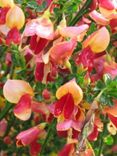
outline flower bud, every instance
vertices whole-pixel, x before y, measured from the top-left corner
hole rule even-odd
[[[12,29],[12,28],[16,27],[18,30],[22,28],[25,22],[25,17],[23,12],[22,9],[15,5],[15,6],[8,11],[6,18],[6,24],[8,27]]]
[[[43,98],[47,100],[50,99],[51,95],[49,91],[50,90],[44,89],[42,93]]]

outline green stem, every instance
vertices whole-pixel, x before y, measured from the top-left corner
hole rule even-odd
[[[107,125],[105,121],[107,118],[107,116],[105,116],[104,119],[104,129],[101,135],[100,136],[100,142],[99,147],[99,151],[97,155],[97,156],[101,156],[103,149],[103,139],[105,134],[106,128]]]
[[[6,106],[5,107],[0,114],[0,121],[3,119],[12,107],[13,105],[8,102],[6,102]]]
[[[56,119],[54,118],[48,129],[47,135],[43,144],[42,147],[41,151],[39,156],[43,156],[42,155],[47,144],[52,133],[54,126],[55,128],[56,123]]]
[[[82,16],[88,12],[88,8],[90,5],[92,1],[93,0],[87,0],[83,6],[78,12],[69,24],[69,26],[73,26],[74,25],[79,21]]]

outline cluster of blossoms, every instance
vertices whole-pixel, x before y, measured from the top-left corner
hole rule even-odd
[[[105,126],[103,122],[103,118],[106,118],[108,132],[112,135],[116,135],[117,129],[117,82],[116,78],[117,74],[117,67],[115,50],[117,47],[117,40],[112,38],[117,32],[117,0],[92,0],[87,13],[83,15],[81,19],[73,26],[68,25],[67,17],[63,14],[60,21],[53,20],[54,12],[54,8],[60,8],[60,4],[51,0],[48,0],[46,9],[41,13],[33,15],[30,8],[28,8],[29,18],[25,17],[24,13],[19,4],[15,4],[13,0],[0,0],[0,46],[5,46],[12,50],[5,51],[5,60],[7,68],[10,69],[8,72],[4,71],[6,74],[0,75],[1,79],[0,86],[3,91],[1,98],[6,100],[10,103],[15,105],[11,108],[12,112],[16,118],[24,122],[31,121],[33,122],[31,128],[24,130],[24,129],[15,136],[17,146],[29,146],[30,155],[35,156],[42,152],[44,146],[38,140],[46,140],[48,137],[47,127],[56,121],[56,129],[58,137],[66,138],[66,145],[55,155],[62,156],[95,156],[95,152],[89,143],[97,140],[99,135],[104,131]],[[27,77],[20,79],[17,78],[19,67],[13,68],[12,48],[13,46],[17,47],[18,51],[25,61],[26,73]],[[107,78],[112,83],[111,87],[115,87],[112,93],[107,92],[106,85],[97,95],[96,86],[98,81],[106,81]],[[5,131],[7,131],[8,123],[4,116],[0,122],[0,136],[4,138]],[[102,104],[100,98],[106,92],[114,105]],[[51,91],[48,86],[57,83],[59,77],[62,77],[63,82]],[[83,72],[83,80],[81,83],[77,80],[81,75]],[[44,89],[39,93],[37,88],[42,86],[44,84]],[[89,102],[86,97],[92,94],[92,100]],[[92,23],[95,24],[95,29],[91,32]],[[4,106],[0,106],[1,112],[4,112]],[[37,0],[37,4],[40,5],[44,2]],[[8,138],[5,137],[4,142],[8,142]],[[28,77],[34,77],[28,82]],[[37,98],[37,94],[40,94],[40,99]],[[73,68],[77,69],[74,74]],[[90,93],[88,94],[88,88],[90,88]],[[14,70],[14,74],[12,75],[12,70]],[[79,51],[79,43],[81,47]]]

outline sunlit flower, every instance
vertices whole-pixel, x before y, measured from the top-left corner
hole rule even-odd
[[[22,80],[7,80],[7,81],[4,86],[3,89],[3,93],[5,97],[9,102],[17,104],[14,108],[14,115],[20,119],[23,120],[28,120],[30,118],[32,110],[31,112],[31,104],[33,93],[33,91],[30,85],[26,82]],[[12,91],[11,89],[12,87]]]
[[[83,43],[83,47],[85,48],[89,46],[94,53],[99,53],[104,51],[108,47],[110,40],[110,36],[108,30],[104,27],[101,28],[95,32],[90,35]]]
[[[3,88],[3,92],[4,96],[8,101],[12,103],[16,103],[19,102],[20,98],[25,94],[30,94],[28,95],[33,96],[33,90],[29,84],[28,82],[21,80],[14,80],[8,79],[10,80],[7,80]],[[12,91],[11,89],[12,87]]]
[[[75,105],[77,105],[82,101],[83,95],[82,89],[79,87],[75,80],[75,79],[72,80],[63,85],[59,88],[58,89],[56,93],[57,100],[58,99],[60,99],[67,94],[71,94],[72,97]]]

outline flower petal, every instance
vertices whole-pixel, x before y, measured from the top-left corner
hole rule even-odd
[[[67,95],[64,95],[64,96],[60,98],[61,99],[56,102],[55,103],[54,115],[57,116],[58,116],[62,113],[64,105],[65,104]]]
[[[32,96],[33,96],[34,92],[33,94],[33,90],[29,84],[30,83],[25,82],[27,81],[19,80],[9,80],[11,79],[7,80],[3,88],[3,92],[4,96],[9,102],[14,103],[18,103],[20,99],[24,94],[28,94]]]
[[[114,5],[113,1],[111,0],[99,0],[99,5],[104,8],[108,10],[113,10],[115,8]]]
[[[104,109],[104,113],[105,111],[106,113],[111,115],[117,117],[117,101],[114,101],[114,105],[111,107],[107,107]]]
[[[77,38],[77,41],[80,41],[80,35],[84,34],[84,36],[86,32],[89,27],[87,24],[82,24],[84,25],[77,26],[71,27],[73,26],[69,27],[61,28],[59,30],[60,35],[62,35],[64,37]]]
[[[5,118],[1,120],[0,123],[0,137],[3,137],[7,129],[7,124],[8,126],[7,120],[6,122]]]
[[[10,29],[11,27],[11,29],[15,27],[19,30],[24,26],[25,21],[25,17],[23,12],[21,8],[16,5],[15,6],[11,8],[8,12],[6,16],[6,24]]]
[[[71,94],[69,92],[66,96],[66,99],[64,105],[63,114],[64,112],[64,117],[65,119],[69,119],[71,116],[73,112],[74,108],[74,100]]]
[[[40,154],[41,148],[41,144],[38,143],[37,140],[34,140],[30,145],[30,151],[29,151],[31,156],[38,156],[39,152]]]
[[[32,110],[32,112],[34,112],[44,115],[47,119],[49,117],[50,113],[48,106],[44,103],[40,103],[40,102],[33,101],[31,106]]]
[[[89,14],[89,15],[96,23],[101,25],[105,25],[109,24],[109,20],[107,19],[102,15],[95,10],[90,13]]]
[[[56,126],[57,130],[58,131],[65,131],[71,128],[72,126],[72,120],[65,120],[65,121],[57,123],[57,128]]]
[[[74,144],[66,144],[63,148],[59,153],[58,156],[73,156],[74,154],[73,155],[74,151]]]
[[[30,42],[30,47],[34,52],[34,54],[39,54],[45,47],[48,41],[48,40],[44,38],[40,38],[36,36],[38,35],[35,35],[31,37]]]
[[[83,93],[81,89],[77,84],[75,80],[74,79],[70,81],[63,85],[59,88],[58,89],[56,93],[56,97],[59,99],[63,96],[67,94],[67,93],[71,93],[71,95],[72,95],[74,100],[74,104],[76,104],[76,105],[80,103],[83,97]]]
[[[31,144],[36,138],[37,140],[37,138],[39,134],[42,130],[41,130],[36,126],[34,127],[24,131],[20,132],[16,137],[17,143],[16,141],[17,145],[17,146],[24,145],[25,146]]]
[[[17,28],[14,28],[10,30],[7,35],[6,40],[6,44],[9,45],[12,43],[17,44],[19,44],[21,40],[21,36],[20,33]]]
[[[41,17],[43,18],[34,19],[27,23],[26,27],[24,31],[24,36],[31,36],[36,35],[42,38],[49,39],[47,40],[51,40],[53,39],[54,31],[53,24],[49,18],[47,18]]]
[[[90,35],[83,43],[83,47],[85,48],[89,46],[90,46],[91,50],[95,53],[99,53],[104,51],[108,47],[110,40],[110,36],[108,30],[107,31],[106,27],[103,27],[101,28],[97,31]]]
[[[38,81],[42,81],[44,76],[44,63],[42,62],[40,62],[36,64],[35,73],[35,79]]]
[[[93,130],[91,133],[88,137],[89,140],[91,141],[95,141],[97,138],[99,133],[98,128],[95,124]]]
[[[69,59],[69,58],[72,54],[76,46],[76,41],[77,40],[73,39],[69,41],[66,41],[58,43],[51,48],[50,51],[50,57],[51,57],[53,61],[59,64],[63,63],[64,60]]]
[[[116,128],[117,128],[117,117],[114,116],[110,114],[108,114],[108,116],[109,118]]]
[[[26,94],[22,96],[19,101],[17,105],[15,106],[14,111],[14,115],[21,120],[25,121],[29,119],[31,115],[31,99],[30,95]]]

